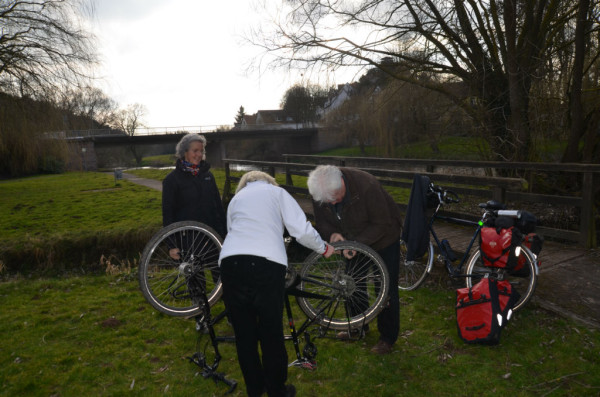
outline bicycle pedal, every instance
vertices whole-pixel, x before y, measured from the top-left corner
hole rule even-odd
[[[312,361],[312,360],[310,361],[306,361],[302,363],[301,367],[304,369],[310,370],[314,370],[317,368],[317,364],[316,361]]]
[[[299,367],[303,369],[311,370],[315,370],[317,368],[317,364],[316,361],[312,360],[302,359],[298,359],[289,364],[288,367]]]

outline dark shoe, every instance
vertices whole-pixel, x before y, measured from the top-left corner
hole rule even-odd
[[[296,390],[295,386],[291,384],[287,384],[286,386],[285,384],[286,393],[286,397],[295,397],[296,395]]]
[[[344,340],[348,340],[357,339],[363,336],[364,336],[364,332],[359,329],[352,329],[349,331],[342,331],[337,333],[337,338]]]
[[[380,340],[371,348],[371,352],[375,354],[381,355],[388,354],[392,351],[392,345],[382,340]]]

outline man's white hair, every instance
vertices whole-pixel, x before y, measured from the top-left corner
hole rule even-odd
[[[320,202],[330,202],[335,200],[335,193],[339,191],[342,187],[342,172],[338,167],[331,165],[320,165],[310,172],[307,182],[309,192],[315,201]]]
[[[236,189],[236,193],[245,187],[248,183],[256,181],[265,181],[275,186],[279,186],[276,181],[271,175],[261,171],[249,171],[241,177],[241,178]]]

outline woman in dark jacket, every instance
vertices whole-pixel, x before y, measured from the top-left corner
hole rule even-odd
[[[187,134],[179,142],[176,147],[176,168],[166,176],[163,182],[162,199],[163,227],[175,222],[188,220],[201,222],[211,227],[224,239],[226,231],[226,217],[214,176],[210,171],[210,165],[205,160],[206,138],[198,134]]]

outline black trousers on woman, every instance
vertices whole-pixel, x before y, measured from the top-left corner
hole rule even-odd
[[[221,278],[223,285],[223,299],[234,329],[239,364],[245,380],[247,393],[250,397],[261,396],[266,390],[270,397],[286,395],[285,384],[287,379],[288,357],[284,342],[283,323],[283,312],[286,269],[284,265],[269,261],[262,257],[243,255],[225,257],[221,262]],[[259,354],[259,342],[263,358]]]

